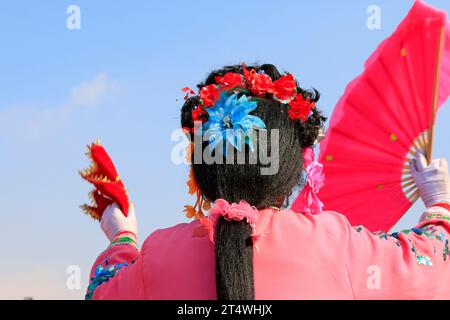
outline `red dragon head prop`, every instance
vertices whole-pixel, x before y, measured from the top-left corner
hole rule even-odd
[[[91,205],[84,204],[81,207],[86,213],[96,220],[100,220],[104,210],[111,204],[115,202],[121,209],[126,217],[128,214],[129,204],[128,193],[122,181],[119,176],[114,164],[103,146],[102,146],[99,141],[88,146],[88,151],[86,154],[91,161],[91,165],[80,172],[81,177],[90,183],[94,185],[94,189],[89,194],[91,201]]]

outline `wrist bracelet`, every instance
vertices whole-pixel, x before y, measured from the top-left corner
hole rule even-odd
[[[450,216],[443,214],[437,213],[433,213],[435,214],[429,214],[425,216],[422,220],[423,221],[425,221],[434,219],[438,219],[443,220],[450,221]]]
[[[111,242],[110,246],[125,245],[131,245],[135,247],[135,248],[139,250],[139,247],[135,239],[131,237],[127,236],[120,236],[116,238]]]

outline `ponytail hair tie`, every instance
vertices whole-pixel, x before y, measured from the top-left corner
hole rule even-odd
[[[252,226],[252,228],[254,227],[258,217],[258,210],[254,207],[249,205],[246,201],[242,200],[238,203],[240,204],[235,203],[229,204],[226,200],[222,199],[217,199],[214,204],[214,205],[210,211],[209,216],[213,221],[217,221],[220,216],[224,217],[225,220],[230,221],[242,221],[244,220]]]
[[[209,234],[210,241],[214,242],[214,226],[217,222],[220,217],[222,217],[228,221],[242,221],[244,220],[251,225],[253,231],[255,230],[255,226],[258,219],[258,210],[243,200],[238,203],[230,203],[223,199],[217,199],[214,203],[213,207],[210,210],[208,216],[200,219],[201,226],[194,231],[194,237],[201,237]]]

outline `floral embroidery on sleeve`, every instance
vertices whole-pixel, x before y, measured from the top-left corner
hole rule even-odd
[[[123,268],[129,266],[127,262],[109,265],[107,258],[104,262],[105,268],[102,264],[98,265],[88,287],[85,297],[86,300],[92,300],[95,290],[103,283],[108,281],[112,278]],[[135,263],[133,261],[131,264]]]
[[[90,280],[90,281],[85,298],[87,300],[92,300],[95,290],[103,283],[108,281],[116,275],[122,268],[126,267],[130,264],[127,262],[112,264],[110,266],[108,259],[105,259],[103,263],[97,266],[94,272],[94,276]],[[116,246],[126,246],[130,245],[136,249],[139,253],[139,248],[138,244],[134,238],[129,236],[119,236],[113,240],[108,248]],[[130,263],[133,264],[135,260]]]
[[[446,235],[436,229],[439,224],[431,224],[429,225],[425,225],[419,228],[415,228],[404,230],[390,234],[382,231],[371,233],[381,239],[387,240],[396,239],[395,244],[397,247],[401,248],[401,244],[399,240],[399,235],[403,234],[407,236],[413,233],[419,236],[437,240],[444,245],[442,252],[443,261],[450,261],[450,254],[449,239],[445,238]],[[411,246],[411,251],[414,255],[418,265],[429,266],[429,267],[433,266],[432,259],[428,256],[418,252],[416,247],[410,238],[407,239]],[[450,221],[450,217],[442,214],[431,214],[426,216],[423,221],[435,219],[440,219]],[[355,229],[360,234],[365,228],[359,224]],[[433,253],[437,253],[436,245],[433,243]]]

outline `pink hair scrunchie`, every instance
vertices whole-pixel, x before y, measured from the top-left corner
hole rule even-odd
[[[253,228],[258,218],[258,210],[254,207],[250,206],[245,200],[241,200],[239,204],[235,203],[230,204],[226,200],[222,199],[217,199],[209,213],[209,217],[216,222],[220,216],[223,216],[225,220],[230,221],[240,221],[245,220],[249,223]]]
[[[252,228],[254,232],[255,228],[255,225],[258,219],[258,210],[242,199],[239,204],[235,203],[230,204],[230,203],[223,199],[217,199],[214,203],[213,207],[210,209],[208,217],[200,218],[200,226],[194,230],[194,237],[202,237],[208,235],[212,243],[214,243],[214,226],[222,215],[226,221],[241,221],[245,220]]]

